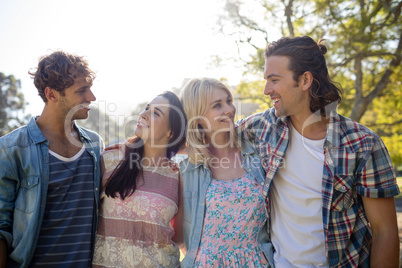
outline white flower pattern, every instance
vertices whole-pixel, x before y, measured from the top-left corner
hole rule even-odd
[[[101,205],[99,213],[99,223],[95,243],[95,250],[93,260],[93,267],[178,267],[180,255],[178,248],[171,239],[174,233],[171,222],[178,209],[178,172],[166,167],[155,169],[151,171],[144,170],[144,187],[139,187],[134,194],[122,200],[118,198],[111,198],[101,194]],[[109,175],[118,163],[115,158],[119,157],[118,153],[112,151],[103,155]],[[146,186],[149,181],[160,185],[165,183],[158,191]]]

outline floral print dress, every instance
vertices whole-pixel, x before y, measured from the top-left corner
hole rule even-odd
[[[178,210],[179,190],[178,171],[174,171],[169,167],[143,167],[143,177],[139,180],[134,194],[123,199],[107,197],[103,190],[100,197],[101,203],[99,214],[99,222],[96,235],[95,248],[92,267],[144,267],[151,268],[164,267],[173,268],[179,266],[180,253],[178,247],[172,240],[174,233],[171,223],[172,219]],[[121,159],[121,154],[116,150],[103,152],[103,157],[106,171],[103,178],[104,184]]]
[[[242,177],[232,180],[220,180],[212,179],[206,195],[206,209],[201,242],[197,254],[194,267],[269,267],[263,252],[259,247],[257,240],[257,235],[264,224],[266,220],[266,205],[263,193],[263,188],[250,173],[246,173]]]

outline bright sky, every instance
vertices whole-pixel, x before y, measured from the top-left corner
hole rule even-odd
[[[29,104],[25,112],[37,115],[41,113],[43,104],[27,71],[37,66],[38,58],[54,50],[60,49],[87,57],[91,68],[98,72],[93,88],[97,100],[107,107],[114,102],[117,108],[116,112],[122,115],[128,115],[140,102],[149,101],[158,94],[173,87],[181,87],[183,79],[204,76],[219,78],[226,77],[230,85],[234,85],[240,81],[242,71],[237,64],[228,62],[220,67],[212,66],[213,54],[225,59],[237,57],[236,45],[229,37],[225,37],[217,32],[216,27],[217,16],[223,11],[223,0],[115,0],[111,1],[95,0],[71,0],[67,1],[53,0],[0,0],[0,71],[8,75],[12,74],[21,80],[23,92]]]

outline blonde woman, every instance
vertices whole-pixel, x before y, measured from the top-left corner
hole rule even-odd
[[[184,240],[187,253],[181,264],[184,267],[269,267],[268,259],[272,257],[271,249],[266,230],[267,214],[263,189],[265,174],[260,162],[258,155],[253,148],[237,139],[234,127],[234,118],[236,110],[232,102],[233,98],[227,87],[218,80],[209,78],[193,79],[183,88],[181,101],[188,120],[187,141],[188,158],[180,163],[180,170],[183,180]]]

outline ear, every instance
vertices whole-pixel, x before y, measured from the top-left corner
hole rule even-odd
[[[57,102],[59,94],[55,90],[49,87],[46,87],[44,91],[45,95],[49,102]]]
[[[209,121],[208,123],[207,120],[204,116],[197,119],[197,125],[198,129],[207,129]]]
[[[304,91],[306,91],[310,89],[314,80],[314,78],[311,72],[307,71],[301,75],[299,83],[301,83],[303,92]]]
[[[172,138],[173,134],[174,133],[170,130],[169,132],[168,130],[167,137],[168,139]]]

